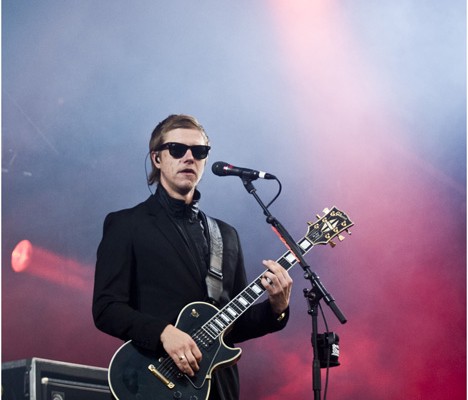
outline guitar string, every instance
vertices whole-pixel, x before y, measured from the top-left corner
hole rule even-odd
[[[255,281],[241,292],[230,302],[211,318],[192,336],[196,342],[202,344],[202,346],[208,346],[213,343],[203,338],[204,334],[213,340],[217,338],[249,308],[266,290],[261,283],[262,274],[257,277]],[[161,373],[174,375],[180,372],[173,360],[168,355],[161,363],[158,369]],[[277,262],[284,268],[288,270],[297,263],[297,258],[291,262],[286,259],[293,254],[290,250],[283,254]],[[309,233],[298,242],[302,244],[305,239],[309,244],[307,249],[300,247],[301,254],[305,254],[313,248],[316,244],[309,238],[313,233]],[[221,330],[215,328],[211,328],[214,333],[214,337],[208,326],[217,326],[212,324],[214,323],[221,326]],[[234,315],[228,311],[230,307],[239,312]],[[218,318],[224,316],[229,322],[226,324]],[[244,307],[241,298],[248,302]],[[256,287],[261,290],[257,292],[251,288]],[[321,222],[326,218],[322,218],[322,220],[316,222]],[[252,299],[249,304],[248,298]],[[252,293],[247,293],[249,289]]]
[[[216,314],[211,318],[192,336],[195,341],[204,345],[204,339],[200,336],[204,333],[213,340],[219,337],[223,331],[229,327],[233,323],[265,292],[265,288],[261,284],[261,279],[262,275],[259,275],[255,281],[241,292],[228,304],[224,307]],[[214,337],[209,329],[204,329],[216,320],[219,321],[219,315],[224,314],[225,316],[230,305],[238,311],[234,317],[229,313],[232,318],[226,317],[231,320],[226,326],[221,322],[217,322],[224,326],[223,330],[216,330]],[[164,376],[173,377],[177,375],[180,371],[171,357],[167,356],[160,364],[157,368]],[[283,268],[288,269],[290,268],[295,264],[290,262],[285,258],[291,253],[288,251],[277,261]],[[253,300],[244,308],[242,308],[242,302],[238,299],[248,297]],[[262,289],[258,292],[253,291],[254,296],[251,294],[245,293],[255,285]],[[248,296],[243,296],[244,293]],[[215,330],[212,327],[211,330]],[[212,343],[208,343],[209,346]]]
[[[233,323],[264,293],[265,289],[261,283],[261,279],[262,275],[260,275],[252,284],[248,286],[228,304],[216,314],[208,321],[205,324],[208,333],[211,337],[213,330],[214,334],[213,339],[219,337],[221,333]],[[278,263],[288,270],[298,261],[294,258],[292,262],[290,262],[286,258],[292,255],[291,251],[286,251],[278,261]],[[298,242],[302,243],[306,240],[308,244],[307,249],[300,247],[301,254],[304,254],[313,248],[314,244],[310,237],[313,234],[310,232]],[[241,313],[234,315],[228,311],[231,306]],[[241,299],[246,301],[248,305],[244,305]],[[227,325],[222,321],[227,319]],[[221,326],[221,331],[216,327]],[[256,288],[260,291],[256,291],[252,288]],[[322,218],[322,222],[326,218]]]
[[[211,337],[210,326],[215,335],[212,339],[219,337],[223,332],[227,328],[241,316],[260,296],[264,293],[265,289],[261,283],[261,275],[252,283],[248,286],[228,304],[224,307],[208,321],[205,324],[202,328],[206,326],[208,333]],[[303,255],[310,251],[316,244],[312,238],[314,232],[312,230],[298,242],[301,255]],[[284,268],[288,270],[297,263],[297,259],[290,250],[283,254],[277,262]],[[313,224],[322,223],[322,229],[318,228],[316,229],[323,234],[322,230],[328,225],[327,215],[318,220]],[[347,220],[340,226],[344,227],[340,230],[334,230],[333,238],[346,227],[350,227]],[[342,217],[344,213],[338,213],[335,206],[330,213],[335,217]],[[240,310],[239,314],[233,315],[228,311],[231,306],[234,309]],[[228,321],[227,325],[222,320],[224,316]],[[244,305],[241,299],[246,301],[248,305]],[[259,288],[258,292],[253,289],[254,287]],[[288,257],[292,257],[292,261],[288,261]],[[217,327],[217,325],[221,327],[221,332]],[[301,246],[306,242],[306,247]],[[247,298],[251,298],[250,304]]]

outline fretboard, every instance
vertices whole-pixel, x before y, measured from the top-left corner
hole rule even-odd
[[[261,283],[262,273],[249,285],[200,328],[213,339],[217,338],[227,330],[249,307],[253,305],[258,298],[266,291]],[[277,261],[284,269],[288,270],[297,263],[297,259],[291,251],[286,251]],[[303,254],[307,253],[314,245],[306,235],[297,243]]]

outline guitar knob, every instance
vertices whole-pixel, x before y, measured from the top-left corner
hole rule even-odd
[[[179,391],[177,391],[173,393],[173,397],[176,399],[181,399],[182,397],[182,393]]]
[[[199,397],[196,395],[192,395],[191,397],[190,395],[190,400],[199,400]]]

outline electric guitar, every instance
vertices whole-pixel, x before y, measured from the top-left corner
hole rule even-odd
[[[266,290],[261,283],[262,274],[221,309],[204,302],[194,302],[187,305],[180,312],[175,326],[185,332],[191,335],[202,353],[202,358],[199,371],[192,377],[182,373],[167,354],[158,355],[153,352],[138,347],[129,341],[120,347],[114,355],[110,363],[108,374],[109,386],[115,398],[119,400],[204,400],[208,398],[210,390],[212,372],[217,368],[231,365],[237,362],[242,352],[241,348],[231,348],[224,344],[223,335],[233,324]],[[323,217],[317,216],[317,222],[309,222],[308,233],[297,243],[303,255],[317,245],[330,244],[334,247],[332,240],[336,235],[341,242],[344,238],[340,233],[349,229],[353,224],[345,213],[334,207],[330,210],[325,208]],[[298,261],[291,251],[287,251],[276,261],[287,271]]]

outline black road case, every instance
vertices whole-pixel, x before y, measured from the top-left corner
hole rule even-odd
[[[107,369],[83,365],[37,358],[33,358],[2,363],[2,400],[113,400],[107,381]]]

